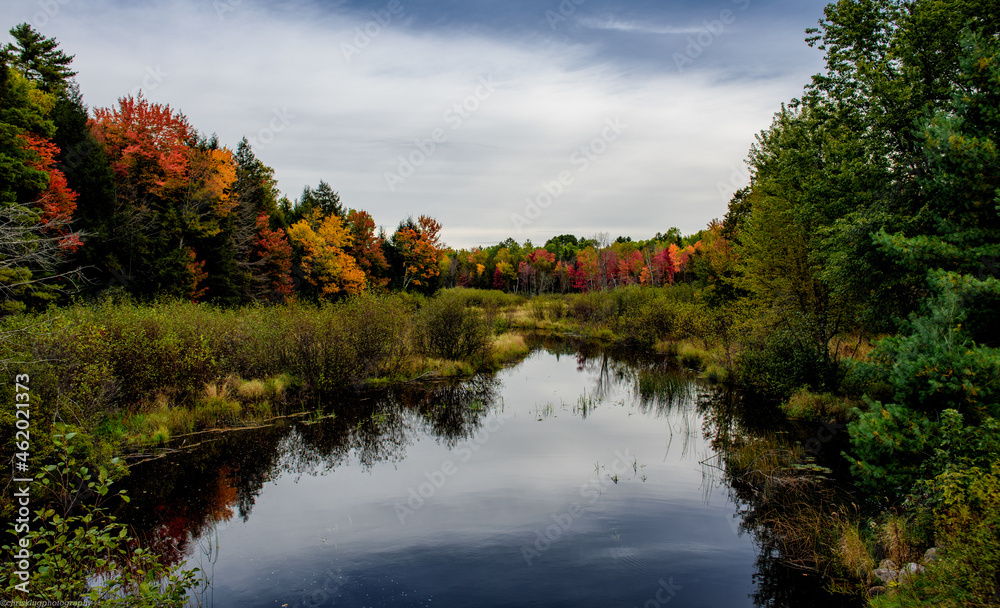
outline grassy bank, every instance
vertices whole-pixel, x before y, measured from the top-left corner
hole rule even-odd
[[[47,424],[60,420],[96,437],[108,455],[141,444],[164,442],[175,436],[207,429],[257,424],[283,414],[316,406],[346,393],[396,382],[467,376],[483,370],[493,370],[528,353],[522,337],[505,332],[497,319],[501,306],[474,300],[471,295],[446,292],[433,299],[400,295],[355,297],[327,306],[295,305],[225,309],[176,301],[150,304],[111,300],[62,308],[40,315],[8,318],[3,325],[8,337],[0,344],[8,373],[29,373],[35,405],[33,434],[44,438]],[[13,439],[4,446],[9,455],[14,450]]]

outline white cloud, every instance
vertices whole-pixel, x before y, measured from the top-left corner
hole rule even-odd
[[[544,40],[492,38],[461,31],[431,34],[409,28],[405,9],[347,61],[343,50],[369,22],[371,15],[319,13],[303,6],[278,12],[244,0],[220,19],[210,2],[177,1],[168,7],[68,0],[40,31],[59,40],[64,50],[77,56],[74,64],[87,104],[105,107],[147,80],[151,71],[164,75],[146,95],[183,111],[198,130],[218,133],[222,143],[234,147],[242,136],[258,137],[257,156],[275,168],[280,187],[293,199],[305,185],[328,180],[348,206],[369,210],[390,231],[407,215],[429,214],[442,221],[445,241],[454,246],[488,244],[512,236],[539,242],[562,232],[588,236],[600,231],[646,238],[673,225],[691,233],[725,212],[726,197],[719,194],[717,182],[728,179],[744,158],[755,133],[768,125],[780,102],[798,94],[808,72],[751,82],[713,79],[711,73],[675,72],[668,56],[663,57],[665,71],[637,76],[630,69],[599,55],[595,46],[557,44]],[[537,220],[518,234],[510,217],[540,192],[543,183],[572,168],[571,153],[600,135],[606,119],[619,117],[629,129],[588,167]],[[398,156],[416,153],[415,141],[431,138],[437,128],[447,136],[414,174],[390,192],[384,174],[398,171]],[[7,24],[30,19],[39,4],[15,0],[0,10]],[[456,104],[473,107],[455,130]],[[496,90],[484,96],[480,79],[491,76]],[[276,112],[288,115],[287,125],[272,130]]]
[[[685,35],[698,33],[703,30],[703,26],[674,26],[670,25],[660,26],[649,24],[622,21],[610,18],[600,20],[591,18],[584,18],[577,21],[582,25],[590,29],[607,30],[623,32],[632,32],[645,34],[666,35]]]

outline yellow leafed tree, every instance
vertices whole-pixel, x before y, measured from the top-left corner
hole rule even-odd
[[[301,263],[302,272],[310,283],[318,287],[323,298],[343,292],[350,295],[363,293],[366,285],[365,273],[358,265],[355,259],[346,253],[344,249],[352,245],[352,235],[341,218],[333,214],[324,217],[319,210],[314,210],[307,218],[299,221],[288,229],[288,236],[292,243],[303,247],[304,252]]]

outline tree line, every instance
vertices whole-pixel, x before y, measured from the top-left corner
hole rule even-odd
[[[112,287],[144,299],[161,296],[232,305],[254,301],[281,302],[296,298],[321,300],[385,289],[416,290],[427,293],[442,287],[466,286],[526,293],[585,291],[632,284],[659,286],[691,277],[692,258],[703,252],[699,234],[684,240],[676,228],[643,243],[624,238],[558,236],[539,247],[509,239],[493,247],[453,250],[441,241],[439,221],[427,216],[404,219],[390,236],[376,225],[368,211],[347,208],[326,180],[305,189],[294,202],[279,192],[273,169],[258,159],[246,137],[233,150],[195,129],[180,111],[137,95],[120,98],[114,107],[87,109],[71,69],[73,58],[25,23],[10,29],[12,40],[0,52],[0,170],[4,177],[0,193],[0,287],[4,313],[39,309],[75,294],[93,295]]]

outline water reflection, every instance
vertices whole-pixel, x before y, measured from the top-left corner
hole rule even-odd
[[[333,405],[334,418],[285,421],[273,427],[209,436],[198,447],[133,467],[130,510],[124,515],[168,561],[202,569],[203,579],[195,604],[218,608],[268,606],[655,606],[794,606],[777,591],[790,584],[732,515],[746,504],[731,480],[711,469],[716,457],[712,434],[752,432],[718,412],[710,390],[659,360],[534,336],[535,353],[519,367],[461,383],[404,386],[389,392]]]

